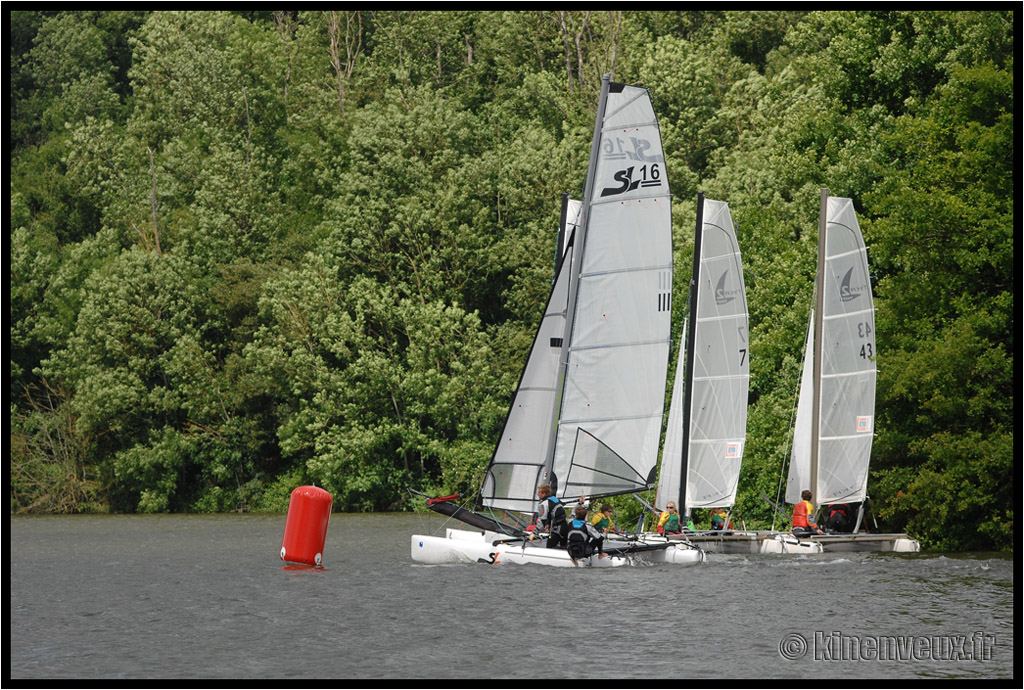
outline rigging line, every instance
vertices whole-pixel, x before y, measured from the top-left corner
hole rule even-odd
[[[441,531],[447,529],[448,524],[454,519],[454,515],[447,515],[445,521],[432,533],[436,536],[440,535]],[[462,506],[458,506],[464,510],[466,509]]]

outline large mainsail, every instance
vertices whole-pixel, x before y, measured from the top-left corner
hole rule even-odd
[[[670,331],[672,268],[670,194],[658,124],[646,89],[611,82],[606,75],[602,85],[602,95],[573,261],[573,283],[570,287],[569,314],[564,341],[561,396],[550,459],[553,478],[563,498],[620,493],[649,487],[653,483],[663,410]]]
[[[748,317],[740,251],[727,203],[705,199],[699,198],[697,253],[691,285],[691,312],[684,329],[689,347],[681,343],[655,505],[663,508],[669,501],[676,501],[686,508],[730,507],[734,504],[744,448],[749,377],[748,338]]]
[[[828,196],[823,192],[825,211],[823,260],[819,268],[819,322],[814,322],[814,336],[808,335],[808,360],[819,362],[810,378],[814,391],[801,387],[796,431],[804,438],[794,438],[794,452],[787,484],[786,502],[797,503],[802,490],[810,489],[817,504],[861,502],[865,499],[874,425],[874,405],[876,376],[873,304],[865,246],[851,199]]]

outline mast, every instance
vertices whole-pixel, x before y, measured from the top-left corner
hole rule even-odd
[[[810,464],[810,489],[813,495],[811,500],[820,501],[818,482],[821,390],[822,356],[824,312],[824,288],[826,257],[827,212],[829,193],[828,188],[822,188],[820,199],[817,271],[816,278],[816,294],[814,332],[813,378],[813,409],[811,433]]]
[[[585,183],[581,216],[578,222],[579,235],[575,237],[571,268],[565,328],[561,346],[557,382],[559,400],[563,393],[568,356],[579,288],[579,279],[585,248],[585,242],[599,154],[603,122],[607,103],[611,74],[607,72],[602,79],[601,89]],[[553,468],[560,411],[560,403],[555,406],[554,415],[549,432],[548,446],[541,480],[548,479],[556,495],[558,491],[558,478],[553,475]]]
[[[703,218],[705,196],[703,192],[699,192],[697,205],[693,263],[688,300],[688,315],[686,345],[684,409],[682,423],[683,428],[682,443],[683,456],[680,471],[679,494],[677,501],[679,515],[686,515],[689,507],[685,505],[686,496],[690,432],[690,421],[692,409],[692,386],[694,371],[695,337],[698,300],[698,289],[700,276]]]

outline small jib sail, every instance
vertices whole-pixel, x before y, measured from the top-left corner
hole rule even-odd
[[[874,309],[865,246],[851,199],[830,197],[823,189],[819,230],[819,264],[816,288],[816,307],[811,313],[785,501],[791,504],[799,503],[803,489],[811,489],[815,504],[855,503],[865,501],[873,433],[876,372]]]
[[[689,312],[680,345],[655,504],[662,509],[670,501],[676,501],[681,512],[694,508],[730,507],[734,504],[745,442],[749,372],[748,316],[740,250],[727,203],[705,199],[701,193],[698,203],[693,272],[690,285]]]
[[[535,513],[536,491],[547,466],[548,431],[556,411],[558,370],[566,319],[569,277],[573,251],[571,245],[566,248],[529,355],[481,489],[481,503],[487,508]]]

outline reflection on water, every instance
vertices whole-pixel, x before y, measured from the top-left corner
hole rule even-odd
[[[332,515],[321,568],[279,561],[285,515],[40,517],[11,519],[10,624],[11,678],[522,678],[736,678],[1013,677],[1013,557],[996,554],[828,554],[807,557],[713,556],[702,566],[597,569],[417,565],[409,557],[410,534],[435,534],[444,523],[438,515]],[[890,641],[919,646],[917,655],[883,660],[870,650]]]

